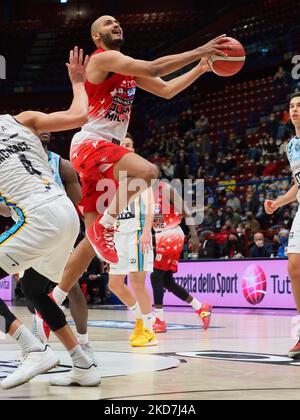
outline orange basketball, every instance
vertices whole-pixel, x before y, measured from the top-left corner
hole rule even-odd
[[[232,50],[224,50],[229,55],[226,57],[215,55],[211,55],[208,59],[208,63],[214,73],[220,76],[226,77],[231,76],[239,72],[243,67],[245,63],[246,56],[244,48],[240,42],[233,38],[229,38],[223,45],[232,47]]]

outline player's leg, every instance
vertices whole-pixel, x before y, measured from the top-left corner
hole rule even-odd
[[[99,215],[94,225],[87,229],[87,235],[95,251],[100,258],[109,263],[118,263],[118,256],[114,244],[114,226],[116,219],[123,209],[128,206],[129,202],[133,200],[135,196],[146,190],[150,186],[152,181],[156,179],[158,175],[158,171],[156,167],[141,157],[133,153],[127,153],[119,158],[119,160],[114,163],[113,167],[103,174],[105,177],[116,180],[119,184],[116,192],[107,209],[104,213]],[[138,189],[131,190],[132,182],[139,180],[139,184]]]
[[[153,325],[155,321],[153,317],[152,306],[152,300],[148,289],[146,286],[146,281],[147,271],[140,272],[129,272],[130,283],[135,295],[141,309],[142,316],[143,320],[143,331],[136,331],[136,337],[132,337],[131,344],[134,347],[143,347],[145,346],[158,344],[158,341],[156,337],[153,329]]]
[[[45,293],[41,293],[35,286],[39,281],[41,275],[32,269],[28,269],[23,278],[23,288],[25,295],[33,304],[36,309],[53,332],[63,344],[71,356],[73,363],[73,370],[63,378],[62,377],[56,378],[50,382],[54,385],[66,386],[73,382],[83,386],[89,384],[89,386],[97,386],[100,382],[99,372],[96,369],[92,362],[82,349],[69,326],[67,325],[66,318],[63,312],[51,298]]]
[[[163,333],[167,331],[167,327],[166,325],[163,306],[164,292],[164,278],[167,273],[166,271],[155,268],[151,274],[151,282],[153,291],[155,310],[155,318],[154,331],[157,333]]]
[[[50,348],[42,344],[16,317],[9,309],[4,301],[0,298],[0,331],[4,334],[9,334],[20,345],[23,355],[27,357],[24,362],[16,371],[1,382],[2,389],[10,389],[20,385],[30,380],[34,377],[51,369],[59,363],[58,359]],[[4,278],[8,275],[4,270],[0,269],[0,278]]]
[[[187,303],[195,310],[197,315],[199,316],[202,321],[205,331],[209,327],[211,318],[211,314],[212,310],[211,306],[207,304],[199,302],[196,298],[191,295],[181,286],[177,284],[173,276],[173,271],[169,270],[166,274],[164,278],[164,286],[168,291],[172,293],[181,300]]]
[[[292,254],[288,253],[288,270],[291,281],[293,295],[296,305],[298,313],[298,316],[294,317],[293,322],[294,326],[293,331],[293,335],[298,341],[296,345],[290,350],[288,354],[290,358],[296,359],[300,358],[300,299],[300,254]]]
[[[78,343],[93,362],[96,367],[98,363],[92,349],[89,341],[88,330],[88,309],[86,299],[84,295],[78,282],[77,281],[70,291],[68,295],[69,302],[71,315],[75,323],[77,334]]]

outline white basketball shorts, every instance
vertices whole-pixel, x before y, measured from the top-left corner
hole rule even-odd
[[[300,206],[297,212],[295,217],[291,228],[290,233],[287,251],[288,254],[300,254]]]
[[[140,231],[136,231],[127,233],[120,233],[116,232],[115,237],[115,244],[118,255],[119,260],[118,264],[110,264],[110,274],[115,275],[126,275],[133,272],[152,272],[154,259],[153,253],[153,249],[145,255],[141,251],[141,246],[139,243],[139,239],[142,233],[141,229]]]
[[[64,269],[79,233],[79,218],[72,203],[65,194],[28,212],[24,212],[19,221],[10,229],[0,236],[0,267],[10,275],[22,272],[29,268],[32,268],[50,280],[56,283],[60,283]]]

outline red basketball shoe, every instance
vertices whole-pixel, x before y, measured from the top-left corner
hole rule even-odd
[[[167,332],[167,326],[165,322],[160,320],[159,318],[156,318],[155,323],[153,325],[153,329],[155,333],[163,333]]]
[[[212,312],[212,306],[208,304],[202,304],[201,308],[195,313],[199,316],[203,323],[203,327],[205,331],[206,330],[209,328],[211,320]]]
[[[87,228],[86,233],[87,237],[93,248],[97,256],[102,260],[110,264],[117,264],[119,260],[116,249],[115,250],[114,235],[115,229],[111,226],[104,226],[101,224],[99,222],[103,215],[99,215],[94,224]]]
[[[299,340],[295,346],[288,352],[288,357],[290,357],[292,359],[299,359],[300,357],[300,338]]]

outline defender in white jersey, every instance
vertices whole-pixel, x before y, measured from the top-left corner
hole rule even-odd
[[[53,152],[48,149],[51,141],[51,132],[42,132],[37,134],[42,143],[44,151],[48,157],[48,161],[54,180],[67,195],[76,207],[82,198],[81,186],[78,179],[77,173],[68,160],[64,159],[59,155]],[[70,291],[68,296],[71,314],[76,326],[78,341],[85,353],[93,360],[95,365],[98,364],[96,360],[89,343],[88,330],[87,321],[88,323],[88,311],[86,299],[78,282],[76,283]],[[26,300],[27,307],[33,316],[33,324],[32,331],[42,342],[46,343],[49,339],[51,331],[49,327],[36,312],[31,302]],[[54,287],[54,283],[43,277],[34,286],[42,293],[50,292]]]
[[[136,198],[118,217],[116,224],[115,244],[119,259],[119,263],[110,265],[109,280],[109,287],[119,298],[133,313],[136,319],[135,328],[130,338],[131,347],[142,347],[153,346],[158,344],[153,328],[154,320],[152,312],[152,302],[150,294],[145,284],[147,272],[152,272],[154,259],[151,232],[154,216],[154,202],[152,189],[149,189]],[[134,153],[134,145],[132,137],[128,132],[122,146]],[[130,283],[134,293],[130,289],[125,283],[126,275],[129,275]]]
[[[87,120],[87,98],[84,87],[85,71],[88,58],[83,63],[83,51],[76,48],[70,54],[70,61],[67,65],[73,90],[73,102],[67,111],[48,114],[31,111],[23,112],[14,117],[10,115],[0,115],[0,194],[1,207],[5,215],[10,210],[16,222],[12,228],[0,236],[0,277],[27,270],[23,280],[24,295],[28,298],[69,352],[74,364],[72,371],[74,384],[95,386],[101,382],[99,372],[82,350],[67,323],[64,313],[46,293],[38,293],[34,285],[43,276],[54,282],[59,282],[66,263],[79,232],[79,219],[73,205],[64,192],[54,181],[45,152],[37,135],[41,130],[50,130],[54,131],[67,130],[81,126]],[[27,353],[24,364],[0,384],[3,389],[13,388],[54,367],[59,361],[47,346],[42,349],[31,346],[27,336],[25,345],[21,347]],[[5,321],[2,326],[4,333],[13,333],[15,318],[3,301],[0,301],[0,315]],[[54,385],[64,385],[64,381],[54,381]],[[20,341],[19,335],[15,338]]]
[[[266,200],[265,207],[267,214],[272,214],[279,208],[297,200],[300,204],[300,117],[300,94],[299,92],[292,95],[290,101],[290,119],[296,130],[296,136],[292,138],[287,147],[287,155],[293,175],[294,180],[294,184],[288,192],[274,200]],[[294,328],[293,329],[293,335],[298,341],[294,348],[289,351],[289,357],[296,359],[300,358],[300,207],[293,222],[290,234],[287,253],[288,253],[288,269],[292,284],[293,295],[294,297],[299,315],[293,319]]]

